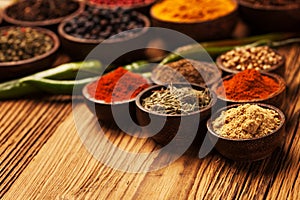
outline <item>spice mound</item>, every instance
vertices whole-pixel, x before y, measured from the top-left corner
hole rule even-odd
[[[11,6],[7,11],[7,14],[12,18],[24,21],[40,21],[59,18],[66,16],[76,11],[79,7],[79,3],[73,0],[23,0]]]
[[[52,49],[54,45],[54,41],[50,36],[30,27],[11,27],[7,29],[0,29],[0,62],[4,62],[19,61],[29,59],[43,54],[47,52]]]
[[[148,4],[153,2],[155,0],[89,0],[90,2],[95,4],[114,7],[119,6],[132,6],[144,4]]]
[[[249,104],[245,104],[222,112],[221,115],[212,122],[213,130],[221,136],[234,139],[249,139],[262,137],[267,135],[271,133],[279,127],[280,123],[280,119],[279,114],[275,111],[270,109],[264,108],[258,105]]]
[[[183,0],[164,0],[157,3],[151,8],[151,12],[153,16],[157,18],[165,21],[176,22],[182,22],[187,23],[205,21],[212,20],[222,16],[224,16],[233,11],[236,7],[236,2],[229,0],[189,0],[188,2]]]
[[[236,74],[231,78],[223,81],[223,85],[225,90],[225,94],[222,86],[219,86],[215,92],[219,95],[225,97],[230,100],[246,100],[265,99],[279,90],[280,85],[277,81],[270,77],[262,74],[258,71],[254,69],[245,70]]]
[[[161,88],[160,90],[156,90],[148,97],[142,100],[142,106],[149,110],[157,113],[164,114],[174,115],[181,114],[185,115],[199,110],[206,107],[210,104],[211,100],[211,96],[208,89],[202,90],[197,90],[190,87],[184,87],[178,88],[170,84],[167,88]]]
[[[192,83],[196,84],[203,85],[207,84],[208,85],[217,80],[218,77],[221,77],[220,71],[215,67],[205,62],[202,62],[189,59],[181,59],[181,60],[173,62],[163,65],[158,65],[152,72],[152,78],[154,82],[159,82],[160,84],[181,83]]]
[[[119,9],[102,9],[95,7],[88,6],[84,12],[79,15],[68,21],[64,27],[64,31],[68,34],[74,37],[79,38],[97,40],[104,40],[110,38],[112,35],[116,38],[127,38],[132,37],[141,32],[141,28],[145,27],[145,21],[140,17],[140,14],[134,11]]]
[[[248,2],[252,4],[266,6],[288,6],[286,7],[297,5],[300,7],[300,1],[298,0],[245,0],[243,1]]]
[[[274,50],[267,46],[262,46],[258,47],[240,47],[233,50],[229,51],[222,55],[220,57],[221,64],[226,68],[237,70],[241,71],[246,69],[267,70],[279,64],[283,61],[283,57],[275,51]]]
[[[115,70],[103,76],[98,80],[88,85],[87,90],[89,94],[97,100],[102,100],[108,103],[111,103],[123,101],[127,101],[134,98],[143,90],[149,86],[147,80],[140,75],[131,72],[121,67],[120,67]]]

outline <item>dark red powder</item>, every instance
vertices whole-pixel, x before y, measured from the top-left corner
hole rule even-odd
[[[89,94],[98,100],[103,100],[108,103],[113,102],[124,101],[129,100],[135,97],[143,90],[150,86],[145,78],[138,74],[133,73],[121,67],[120,67],[115,70],[103,76],[97,81],[94,82],[87,87]]]
[[[131,6],[143,4],[148,4],[153,2],[155,0],[90,0],[91,3],[102,5],[115,6]]]

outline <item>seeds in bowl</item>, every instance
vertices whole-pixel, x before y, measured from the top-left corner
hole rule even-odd
[[[279,127],[280,123],[280,118],[279,114],[275,111],[267,108],[264,108],[258,105],[254,104],[246,104],[233,108],[231,108],[225,111],[222,111],[220,116],[213,121],[212,124],[213,130],[218,134],[223,137],[234,139],[246,139],[259,138],[267,135],[271,133]]]
[[[54,42],[52,38],[48,35],[37,30],[33,28],[27,27],[10,27],[7,29],[0,29],[0,62],[4,62],[19,61],[29,59],[43,54],[47,52],[53,48]]]
[[[246,100],[265,99],[279,90],[280,84],[273,78],[262,74],[258,71],[254,69],[248,69],[234,75],[229,79],[223,80],[223,85],[219,85],[216,90],[217,94],[228,99],[237,101],[242,100]]]
[[[7,11],[8,16],[15,19],[23,21],[40,21],[59,18],[64,17],[76,11],[79,7],[79,3],[73,0],[22,0],[9,7]]]
[[[270,69],[270,68],[279,64],[283,61],[283,57],[278,53],[269,47],[267,46],[260,46],[256,47],[239,47],[227,52],[219,57],[222,65],[226,68],[242,71],[247,69],[266,70]]]
[[[68,34],[74,37],[78,38],[96,40],[104,40],[114,36],[117,38],[127,38],[132,36],[138,33],[142,29],[135,29],[145,27],[145,21],[140,17],[138,17],[142,15],[137,12],[128,10],[124,10],[120,8],[116,9],[103,9],[95,7],[88,6],[86,10],[82,13],[72,19],[68,21],[64,27],[64,31]]]
[[[160,90],[156,90],[148,97],[142,100],[142,106],[148,110],[151,111],[162,114],[176,115],[179,114],[188,114],[199,110],[209,105],[211,101],[211,96],[209,91],[207,88],[204,90],[197,90],[190,87],[184,87],[178,88],[170,84],[167,88],[161,88]]]
[[[208,85],[214,81],[216,81],[218,77],[221,77],[220,71],[215,67],[215,68],[206,62],[202,62],[189,59],[183,59],[163,65],[159,65],[152,71],[152,75],[153,81],[157,81],[161,84],[180,83],[185,83],[185,82],[203,85],[207,84]]]

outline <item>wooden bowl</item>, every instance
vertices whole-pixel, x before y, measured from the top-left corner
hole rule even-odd
[[[264,70],[260,70],[261,72],[268,73],[275,73],[281,76],[284,76],[285,72],[285,63],[286,61],[285,56],[282,55],[277,52],[279,51],[273,50],[274,51],[278,54],[282,56],[283,59],[277,64],[272,66],[271,68]],[[222,74],[227,75],[232,74],[236,74],[242,71],[239,70],[225,67],[222,62],[221,59],[222,54],[217,57],[216,62],[217,66],[225,73]]]
[[[100,43],[102,48],[97,48],[97,53],[100,58],[101,62],[105,64],[111,64],[112,59],[116,65],[122,65],[136,61],[136,57],[141,57],[145,54],[143,50],[136,51],[123,54],[118,52],[123,52],[124,49],[133,45],[139,45],[141,41],[141,37],[142,37],[147,33],[147,29],[150,25],[150,21],[145,15],[138,13],[139,18],[143,20],[146,26],[139,32],[131,36],[126,38],[122,38],[108,39],[103,41],[102,39],[86,39],[77,37],[70,35],[65,32],[64,28],[68,22],[68,21],[73,19],[73,17],[67,19],[62,22],[58,27],[58,31],[62,44],[63,49],[70,55],[73,60],[82,60],[86,58],[92,50],[96,48]],[[115,55],[117,55],[120,57],[115,58]]]
[[[175,138],[175,142],[179,145],[185,144],[185,142],[193,140],[198,132],[204,128],[199,126],[200,122],[204,121],[210,116],[212,107],[214,106],[217,100],[216,95],[211,91],[211,101],[209,105],[204,108],[189,114],[183,115],[179,114],[175,115],[165,114],[161,114],[156,112],[150,111],[142,106],[142,100],[147,97],[151,95],[154,90],[160,90],[161,88],[165,88],[168,86],[159,85],[155,85],[148,88],[141,92],[137,97],[135,102],[136,104],[136,115],[139,125],[143,127],[142,131],[148,135],[153,139],[159,144],[163,145],[167,145],[169,143]],[[191,87],[197,90],[204,90],[205,88],[198,85],[192,84],[174,84],[175,87]],[[156,129],[161,125],[164,126],[159,130]]]
[[[235,100],[229,99],[220,94],[216,93],[219,100],[224,102],[228,104],[227,105],[237,104],[252,103],[259,103],[270,104],[276,107],[280,108],[284,105],[283,104],[285,98],[286,90],[286,84],[284,80],[281,76],[271,73],[262,73],[264,72],[260,73],[265,76],[267,76],[275,80],[279,85],[279,89],[275,92],[266,98],[264,99],[243,100]],[[214,85],[213,86],[213,90],[216,91],[217,89],[223,82],[220,81]],[[230,74],[232,75],[225,76],[222,81],[231,79],[234,75],[235,74]]]
[[[215,40],[220,39],[226,38],[231,36],[232,32],[236,25],[238,21],[238,13],[237,11],[238,5],[235,0],[236,5],[235,9],[231,12],[224,16],[219,17],[215,19],[205,21],[189,22],[176,22],[166,21],[159,18],[153,14],[152,7],[150,10],[151,21],[153,26],[166,28],[178,31],[192,38],[197,41]]]
[[[289,5],[285,6],[275,6],[269,5],[269,6],[250,3],[244,0],[239,0],[239,9],[241,18],[252,28],[254,32],[265,32],[288,31],[300,31],[300,4],[293,4],[289,3]]]
[[[207,122],[207,127],[209,136],[213,143],[217,141],[215,145],[216,150],[225,157],[237,161],[254,161],[263,159],[271,155],[275,150],[277,148],[281,146],[285,139],[285,134],[284,130],[285,122],[285,116],[282,111],[275,107],[270,105],[264,104],[256,104],[264,108],[270,109],[276,111],[279,115],[281,121],[279,126],[271,133],[265,136],[257,138],[249,139],[234,139],[221,136],[213,130],[212,123],[216,118],[220,116],[221,112],[238,106],[241,104],[237,104],[235,105],[231,105],[223,108],[216,112]]]
[[[41,71],[48,68],[52,66],[53,63],[56,59],[57,55],[60,45],[60,41],[57,35],[53,32],[47,29],[42,28],[38,27],[29,27],[32,29],[36,30],[45,34],[51,37],[53,41],[54,45],[51,50],[41,55],[24,60],[7,62],[0,62],[0,81],[5,81],[14,78],[16,78],[31,74],[35,72]],[[3,30],[12,28],[16,28],[16,26],[4,26],[6,27],[1,27],[0,30]]]
[[[74,12],[62,17],[51,19],[39,21],[25,21],[13,18],[9,15],[10,9],[16,5],[19,4],[20,4],[24,1],[19,1],[12,4],[6,7],[3,11],[3,19],[7,22],[11,24],[23,26],[35,26],[51,28],[56,29],[58,24],[66,18],[74,16],[78,14],[84,10],[85,5],[84,1],[82,1],[72,0],[78,4],[78,9]]]

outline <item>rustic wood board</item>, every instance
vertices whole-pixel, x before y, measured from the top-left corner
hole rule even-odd
[[[107,167],[92,156],[82,143],[75,126],[73,117],[71,99],[64,96],[55,96],[51,97],[43,96],[20,100],[5,101],[0,103],[0,199],[123,199],[296,199],[300,199],[300,180],[299,176],[300,164],[300,130],[299,120],[300,112],[300,45],[294,45],[282,48],[280,52],[287,56],[287,68],[284,76],[288,84],[287,97],[283,109],[287,115],[288,121],[286,128],[287,137],[283,147],[264,160],[251,163],[240,163],[227,160],[214,151],[202,160],[197,157],[197,148],[191,148],[175,162],[168,166],[159,170],[146,173],[129,173],[120,171]],[[109,139],[126,150],[137,152],[150,151],[158,147],[152,140],[139,140],[116,130],[106,129],[106,134]],[[83,102],[79,102],[74,109],[83,113],[82,119],[91,129],[95,128],[95,119],[91,116]],[[113,155],[113,159],[127,159],[119,155]]]

